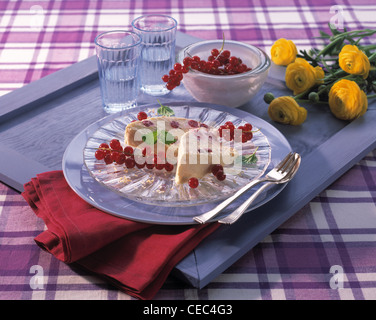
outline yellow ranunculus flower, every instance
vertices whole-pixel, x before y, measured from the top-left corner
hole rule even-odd
[[[368,106],[368,102],[367,97],[364,91],[360,89],[357,83],[346,79],[342,79],[335,83],[331,88],[329,94],[329,104],[331,112],[339,119],[346,120],[352,120],[362,115],[366,112]]]
[[[293,41],[284,39],[283,37],[275,42],[271,48],[271,58],[274,63],[278,65],[282,65],[285,66],[293,62],[296,58],[297,53],[297,49]]]
[[[342,70],[350,74],[361,75],[365,79],[367,78],[369,73],[370,67],[370,63],[368,57],[360,50],[359,50],[357,46],[353,45],[345,45],[339,54],[339,64]]]
[[[272,120],[283,124],[298,125],[302,124],[306,120],[307,114],[307,110],[304,108],[299,106],[297,102],[292,97],[288,96],[284,96],[273,99],[268,108],[268,115]]]
[[[316,83],[317,84],[323,84],[324,82],[325,73],[323,69],[321,67],[317,66],[315,67]]]
[[[294,95],[301,93],[311,88],[316,84],[322,83],[325,74],[321,67],[317,66],[315,68],[304,59],[302,58],[296,58],[296,60],[292,63],[287,66],[285,77],[286,84],[289,89],[293,90]]]

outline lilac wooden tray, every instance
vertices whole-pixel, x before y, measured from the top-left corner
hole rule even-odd
[[[303,126],[295,127],[279,125],[270,121],[267,115],[267,106],[263,101],[264,92],[272,91],[276,96],[291,94],[285,88],[283,81],[279,80],[280,74],[278,69],[272,69],[268,80],[258,95],[240,109],[247,111],[269,122],[284,134],[293,149],[302,155],[302,163],[298,174],[276,198],[244,216],[241,222],[230,226],[223,226],[199,245],[194,251],[180,262],[173,271],[178,276],[195,287],[202,288],[278,227],[367,154],[376,147],[376,132],[373,127],[376,120],[375,103],[371,103],[365,116],[350,123],[344,122],[334,118],[327,109],[320,106],[309,106],[308,119]],[[87,126],[106,116],[101,106],[97,72],[96,58],[92,57],[12,92],[0,98],[0,180],[19,191],[23,191],[23,184],[39,173],[51,170],[61,169],[62,156],[70,141]],[[195,101],[182,86],[159,100],[163,103],[178,101]],[[178,32],[177,43],[178,49],[199,40]],[[139,104],[155,103],[155,98],[141,95]]]

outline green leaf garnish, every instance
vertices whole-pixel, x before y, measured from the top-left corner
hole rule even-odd
[[[143,136],[142,137],[142,141],[149,145],[154,145],[157,141],[157,136],[158,138],[157,131],[152,131],[154,132],[151,132]]]
[[[253,164],[257,163],[258,159],[256,155],[256,153],[258,149],[258,146],[255,151],[252,154],[248,155],[242,156],[242,163],[247,164]]]
[[[163,143],[169,145],[174,143],[178,140],[176,139],[175,139],[173,135],[168,132],[164,130],[162,130],[158,136],[158,139]]]
[[[160,131],[154,130],[156,131],[150,132],[142,137],[142,141],[149,145],[153,145],[157,143],[158,140],[163,143],[169,145],[175,143],[177,140],[173,135],[168,132],[164,130]]]
[[[160,100],[157,100],[160,105],[160,108],[158,108],[157,113],[162,116],[173,116],[175,115],[173,110],[167,106],[162,105],[159,101]]]

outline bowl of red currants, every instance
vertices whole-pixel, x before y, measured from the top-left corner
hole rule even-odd
[[[187,90],[197,101],[223,105],[231,107],[238,107],[248,102],[260,89],[266,80],[271,63],[270,59],[264,51],[252,45],[236,41],[227,40],[224,42],[221,40],[211,40],[209,41],[203,41],[192,44],[186,47],[178,53],[177,60],[177,64],[184,70],[182,82]]]

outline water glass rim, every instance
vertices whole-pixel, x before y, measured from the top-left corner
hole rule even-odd
[[[162,32],[171,30],[177,27],[177,23],[178,24],[176,19],[168,15],[160,14],[147,14],[138,17],[133,20],[131,24],[133,28],[143,32]],[[146,18],[149,17],[164,17],[170,19],[174,22],[174,25],[165,29],[155,30],[147,30],[139,28],[140,27],[135,26],[135,22],[140,19],[142,18]]]
[[[105,49],[111,50],[128,49],[136,46],[141,44],[141,37],[136,33],[132,31],[128,30],[124,30],[118,29],[120,30],[112,30],[101,33],[98,35],[96,37],[94,41],[95,45]],[[134,44],[117,47],[116,48],[105,46],[97,42],[99,38],[112,33],[126,33],[135,36],[137,40]]]

